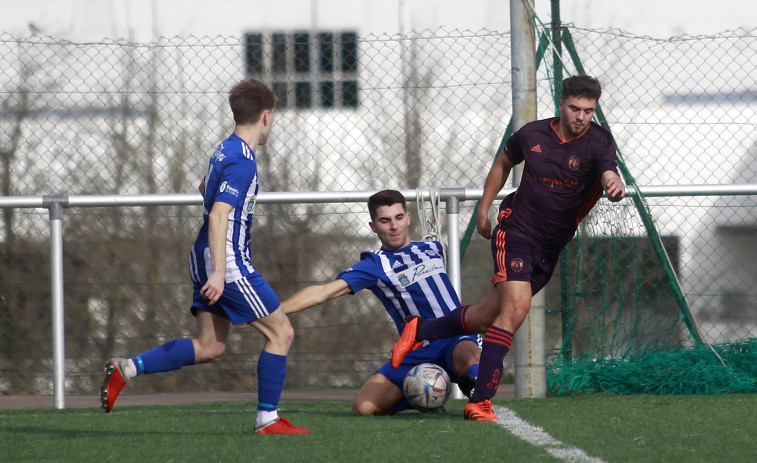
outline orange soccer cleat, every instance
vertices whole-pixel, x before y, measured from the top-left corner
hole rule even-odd
[[[308,429],[294,426],[287,418],[280,417],[275,420],[269,422],[264,425],[255,428],[255,433],[261,435],[279,435],[302,434],[309,434],[312,432]]]
[[[396,369],[400,366],[403,360],[408,353],[422,346],[422,342],[417,340],[416,337],[418,327],[420,319],[418,316],[407,317],[405,325],[399,339],[394,345],[392,349],[391,362],[392,367]]]
[[[125,386],[128,380],[124,374],[124,370],[129,359],[117,358],[112,358],[105,363],[105,377],[102,385],[100,391],[101,408],[107,413],[111,412],[116,399]]]
[[[492,405],[489,399],[485,399],[480,402],[469,402],[464,409],[464,419],[476,421],[498,421],[498,417],[494,413],[492,409]]]

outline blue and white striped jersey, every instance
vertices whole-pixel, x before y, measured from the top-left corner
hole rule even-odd
[[[232,135],[217,147],[209,162],[205,180],[205,191],[203,205],[203,225],[193,246],[190,257],[190,270],[193,281],[204,283],[212,271],[212,265],[208,243],[208,216],[215,202],[220,201],[234,206],[228,217],[229,223],[226,239],[226,282],[232,282],[253,274],[255,270],[251,261],[250,242],[256,197],[259,189],[255,153],[246,142],[236,135]]]
[[[405,316],[416,315],[430,319],[443,316],[461,305],[458,297],[446,272],[442,245],[436,241],[412,241],[408,246],[394,251],[383,249],[361,253],[361,260],[350,268],[341,273],[336,278],[346,280],[353,293],[365,289],[370,289],[379,299],[397,326],[398,333],[403,329]]]

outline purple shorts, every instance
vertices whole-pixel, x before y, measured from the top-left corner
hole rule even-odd
[[[493,285],[503,281],[522,281],[531,282],[532,294],[535,294],[545,286],[550,279],[559,260],[560,252],[546,252],[536,247],[521,235],[515,232],[503,230],[498,225],[492,232],[491,247],[494,264],[494,276],[490,279]]]

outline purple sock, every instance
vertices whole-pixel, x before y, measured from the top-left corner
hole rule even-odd
[[[505,330],[491,326],[484,336],[479,366],[479,372],[473,394],[471,398],[471,402],[479,402],[494,397],[497,391],[501,377],[503,368],[503,360],[511,347],[513,334]]]
[[[445,316],[434,319],[424,319],[418,328],[416,336],[417,340],[428,340],[442,338],[447,338],[470,334],[465,324],[465,313],[470,306],[466,305],[455,309]]]

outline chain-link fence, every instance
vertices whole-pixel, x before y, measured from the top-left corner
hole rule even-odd
[[[248,74],[273,86],[280,100],[271,140],[259,153],[261,185],[265,191],[325,191],[454,187],[480,188],[510,118],[510,34],[434,30],[400,36],[359,36],[351,32],[249,34],[238,38],[173,38],[147,44],[112,42],[77,44],[39,37],[20,38],[0,34],[0,186],[2,195],[187,193],[196,191],[213,148],[233,129],[225,92]],[[583,68],[604,83],[601,104],[620,149],[639,185],[754,183],[756,174],[757,31],[737,31],[714,36],[655,40],[617,32],[570,29]],[[68,394],[93,393],[99,385],[103,360],[112,355],[136,355],[158,343],[193,332],[186,261],[201,215],[199,207],[78,208],[66,209],[64,255]],[[682,288],[709,342],[757,337],[755,238],[755,197],[649,198],[660,232],[678,241],[678,274]],[[51,389],[49,254],[46,210],[3,209],[0,227],[0,393],[48,393]],[[310,283],[327,281],[356,261],[361,250],[376,247],[363,205],[268,205],[257,210],[253,260],[282,298]],[[298,336],[290,357],[288,387],[357,386],[383,361],[396,336],[392,323],[369,294],[359,294],[292,316]],[[248,390],[255,387],[254,366],[263,339],[252,331],[234,331],[222,362],[135,382],[134,391],[181,390]],[[487,288],[490,269],[488,243],[474,237],[463,260],[463,300],[474,300]],[[540,118],[555,114],[550,78],[551,53],[546,53],[537,74]],[[461,219],[468,221],[474,206],[462,203]],[[577,68],[565,55],[568,74]]]

